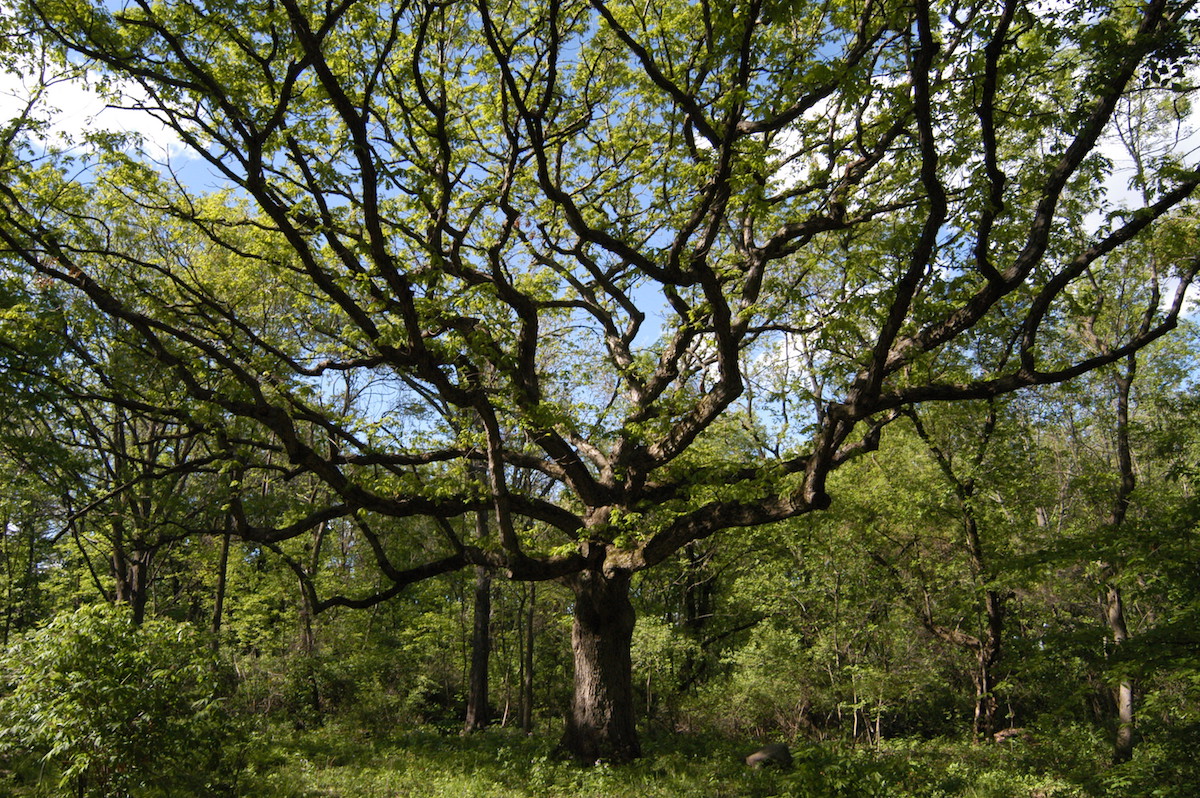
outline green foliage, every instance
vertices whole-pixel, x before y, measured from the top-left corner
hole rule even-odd
[[[636,681],[648,691],[647,702],[651,700],[656,691],[679,690],[679,676],[688,663],[693,661],[701,654],[698,641],[677,633],[674,627],[659,617],[642,616],[635,627],[632,648],[632,662]]]
[[[63,614],[13,643],[0,661],[6,689],[0,704],[0,750],[10,762],[19,763],[28,756],[41,760],[47,772],[56,774],[62,794],[97,796],[154,795],[183,788],[197,792],[221,792],[236,745],[235,725],[226,713],[218,671],[202,640],[187,626],[165,621],[148,621],[140,626],[133,625],[125,608],[96,605]]]
[[[263,729],[256,741],[242,789],[260,798],[385,798],[407,795],[435,798],[765,798],[778,795],[805,798],[1179,798],[1195,795],[1195,775],[1187,759],[1165,758],[1166,741],[1155,742],[1154,750],[1119,768],[1105,769],[1106,742],[1087,727],[1066,725],[1034,730],[1031,739],[984,745],[938,739],[895,739],[874,747],[854,747],[836,742],[791,744],[793,767],[750,770],[742,760],[758,744],[713,734],[647,734],[645,759],[629,765],[582,768],[556,755],[554,737],[524,737],[504,728],[463,737],[418,727],[389,734],[369,734],[339,723],[298,734],[277,726]],[[1176,756],[1196,738],[1184,736],[1174,747]]]
[[[649,736],[645,760],[630,765],[581,768],[555,754],[554,739],[518,736],[504,729],[463,737],[419,729],[384,738],[360,736],[343,726],[333,726],[290,739],[276,740],[269,756],[251,764],[255,772],[246,787],[262,798],[313,798],[324,795],[364,798],[417,794],[423,798],[526,798],[765,798],[769,796],[819,796],[823,798],[900,798],[933,794],[906,789],[919,784],[919,778],[900,757],[881,756],[872,752],[829,746],[806,746],[796,751],[796,763],[792,769],[749,769],[742,760],[752,746],[712,735]]]
[[[1195,65],[1195,8],[1187,3],[863,3],[612,1],[321,4],[248,0],[196,3],[15,0],[0,26],[0,66],[28,75],[35,101],[61,69],[79,69],[110,103],[166,124],[193,159],[186,174],[145,156],[121,133],[86,135],[70,153],[44,145],[41,107],[5,123],[0,161],[0,409],[5,485],[21,480],[21,498],[3,509],[5,630],[95,593],[127,599],[137,612],[209,620],[242,670],[243,703],[314,735],[332,720],[377,732],[403,723],[457,724],[468,638],[463,583],[444,576],[478,566],[539,584],[584,573],[639,577],[634,665],[649,717],[745,734],[866,740],[961,731],[974,681],[1018,716],[1105,729],[1114,673],[1136,670],[1177,731],[1194,726],[1175,695],[1197,670],[1187,650],[1147,654],[1147,644],[1196,626],[1195,544],[1162,535],[1186,492],[1164,478],[1190,464],[1139,462],[1141,487],[1116,531],[1112,374],[1117,352],[1144,353],[1154,384],[1183,385],[1190,367],[1149,367],[1160,335],[1180,321],[1168,296],[1197,276],[1193,167],[1172,152],[1196,87],[1160,88]],[[108,641],[64,653],[41,631],[11,656],[10,749],[41,757],[85,789],[135,790],[132,773],[176,772],[187,748],[140,746],[146,699],[165,702],[155,730],[184,742],[221,713],[190,664],[146,679],[190,679],[193,707],[127,692],[152,661],[193,662],[157,637],[85,613],[54,627],[62,637]],[[498,600],[491,675],[508,701],[532,651],[541,702],[559,712],[568,691],[563,598],[541,619]],[[710,792],[888,794],[895,773],[867,756],[811,749],[790,774],[733,776],[714,763]],[[517,745],[505,755],[546,791],[615,793],[633,771],[571,773]],[[1119,656],[1106,645],[1094,594],[1099,583],[1128,590],[1144,608]],[[1117,130],[1136,158],[1141,209],[1114,209],[1106,191],[1117,166],[1104,142]],[[993,767],[943,774],[982,795],[1060,790]],[[1177,754],[1164,731],[1127,770],[1131,786]],[[1051,398],[1007,403],[1006,394],[1074,377],[1087,381]],[[409,790],[356,772],[333,792]],[[215,535],[255,542],[213,569]],[[464,788],[444,766],[426,777],[424,793]],[[1188,425],[1175,420],[1160,439],[1194,446]],[[66,518],[65,554],[39,543]],[[39,694],[24,662],[58,676]],[[366,620],[343,611],[390,603]],[[796,522],[834,499],[824,521]],[[494,518],[472,538],[465,518]]]
[[[1200,744],[1200,721],[1196,717],[1195,709],[1200,693],[1193,688],[1190,695],[1191,719],[1183,723],[1152,719],[1141,727],[1142,736],[1131,760],[1111,768],[1101,774],[1099,780],[1108,794],[1138,798],[1189,798],[1200,793],[1200,765],[1195,754]]]

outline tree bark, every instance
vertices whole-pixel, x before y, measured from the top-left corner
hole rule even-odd
[[[14,616],[15,604],[14,595],[15,569],[12,565],[9,542],[11,536],[9,532],[10,521],[7,512],[0,520],[0,540],[5,572],[5,614],[3,628],[0,632],[0,646],[7,647]]]
[[[631,667],[631,648],[635,614],[629,596],[630,576],[626,571],[610,575],[589,569],[567,580],[575,595],[574,623],[572,633],[574,664],[573,698],[561,747],[580,762],[627,762],[641,756],[635,725]]]
[[[115,604],[125,604],[130,607],[133,623],[140,626],[144,621],[148,595],[149,569],[153,554],[152,550],[140,549],[127,550],[118,542],[111,559],[115,586],[113,599]],[[114,524],[114,530],[122,530],[123,524]],[[123,531],[118,533],[118,541],[123,535]]]
[[[536,583],[530,582],[528,586],[528,605],[525,623],[524,648],[522,652],[521,675],[520,726],[523,733],[529,736],[533,731],[534,675],[534,647],[535,629]]]
[[[1124,524],[1136,484],[1129,433],[1130,429],[1130,395],[1137,368],[1136,355],[1130,354],[1125,361],[1125,371],[1116,375],[1117,401],[1116,405],[1117,461],[1120,482],[1108,520],[1114,530]],[[1115,696],[1118,710],[1117,729],[1113,751],[1113,763],[1121,763],[1131,760],[1135,744],[1134,680],[1127,671],[1121,675]],[[1105,613],[1114,644],[1119,647],[1125,644],[1129,636],[1121,590],[1116,583],[1116,566],[1110,562],[1105,569],[1111,581],[1106,585]]]
[[[131,559],[129,571],[130,577],[130,589],[129,602],[131,606],[135,625],[142,625],[145,619],[148,594],[149,572],[151,556],[151,551],[136,551]]]
[[[300,626],[300,647],[304,656],[310,658],[315,654],[317,646],[314,625],[314,619],[319,610],[314,603],[314,596],[305,588],[303,575],[301,575],[299,616]],[[322,522],[317,527],[309,552],[307,573],[311,576],[317,574],[321,564],[323,544],[328,530],[328,523]],[[319,707],[316,686],[313,682],[314,708]]]
[[[468,733],[486,727],[491,721],[488,684],[491,643],[490,621],[491,615],[491,594],[492,580],[490,571],[486,567],[476,566],[475,574],[470,670],[468,680],[467,704],[463,730]],[[475,538],[482,543],[488,536],[487,515],[478,511],[475,515]]]
[[[482,729],[491,723],[488,687],[490,644],[491,591],[492,583],[490,572],[485,567],[475,567],[474,603],[470,670],[464,732],[470,732]]]
[[[1005,597],[995,590],[986,590],[985,597],[986,631],[978,648],[978,669],[976,682],[977,692],[974,719],[974,735],[977,740],[989,740],[996,730],[996,717],[998,713],[998,701],[995,693],[996,681],[995,671],[1002,655],[1002,641],[1005,607]]]
[[[1113,763],[1128,762],[1132,757],[1135,743],[1134,734],[1135,721],[1134,700],[1134,684],[1132,678],[1124,674],[1119,683],[1116,693],[1118,721],[1113,753]],[[1106,598],[1106,614],[1114,642],[1118,646],[1123,645],[1128,638],[1128,631],[1124,615],[1122,594],[1118,587],[1109,586]]]
[[[702,643],[704,630],[712,616],[712,602],[715,591],[715,576],[707,567],[707,555],[698,551],[696,541],[685,545],[683,555],[683,590],[681,627],[698,643]],[[689,648],[681,665],[678,692],[682,693],[702,676],[708,665],[707,651],[701,644],[695,653]]]
[[[211,622],[211,647],[214,652],[219,650],[220,631],[223,618],[224,604],[227,582],[228,562],[232,533],[232,529],[227,529],[222,536],[215,590],[213,612]]]

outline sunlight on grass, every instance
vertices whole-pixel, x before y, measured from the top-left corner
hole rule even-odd
[[[245,788],[254,794],[282,798],[395,798],[402,796],[437,798],[677,798],[688,795],[715,798],[794,796],[813,798],[1078,798],[1103,794],[1072,775],[1100,764],[1084,753],[1017,745],[980,746],[944,741],[898,741],[877,750],[834,744],[794,744],[795,765],[787,770],[751,770],[740,761],[749,748],[712,736],[663,737],[647,741],[645,758],[631,765],[582,767],[556,757],[553,740],[521,737],[501,729],[466,737],[421,729],[386,739],[357,738],[351,731],[330,727],[272,747],[271,756],[255,764]],[[1049,761],[1057,758],[1059,769],[1052,769]]]

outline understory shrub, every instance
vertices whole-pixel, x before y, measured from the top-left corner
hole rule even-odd
[[[229,758],[237,728],[225,710],[221,678],[214,661],[199,635],[188,625],[155,619],[135,626],[125,608],[103,605],[61,614],[39,629],[16,640],[0,658],[0,755],[12,770],[43,782],[49,776],[63,794],[102,796],[185,794],[213,795],[231,792],[236,763]]]

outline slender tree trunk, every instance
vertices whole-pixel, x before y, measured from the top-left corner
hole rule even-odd
[[[22,577],[20,594],[22,598],[21,604],[15,616],[18,628],[26,628],[36,616],[35,608],[38,604],[38,592],[41,582],[38,576],[39,564],[38,566],[37,548],[35,544],[36,536],[32,535],[26,538],[27,545],[26,552],[27,556],[25,567]],[[86,560],[90,572],[91,569],[90,560]]]
[[[1113,753],[1113,763],[1127,762],[1131,759],[1134,747],[1134,684],[1131,677],[1123,675],[1116,691],[1118,723]],[[1120,647],[1128,638],[1128,631],[1124,615],[1122,594],[1118,587],[1109,586],[1106,598],[1106,614],[1114,642]]]
[[[491,713],[489,705],[488,678],[491,645],[490,634],[491,594],[492,580],[488,569],[476,566],[475,573],[473,621],[469,680],[464,732],[470,732],[485,728],[491,721]]]
[[[313,598],[305,588],[302,580],[299,586],[301,600],[299,610],[300,632],[300,645],[302,653],[307,657],[311,657],[316,653],[317,643],[315,636],[314,621],[316,614],[316,609],[313,604]],[[309,552],[308,573],[312,579],[318,572],[321,564],[323,544],[328,531],[328,524],[323,522],[318,525]],[[319,701],[314,698],[314,707],[319,705]],[[316,691],[315,680],[313,690],[315,697]]]
[[[1131,354],[1126,359],[1124,372],[1117,375],[1115,382],[1117,390],[1117,455],[1120,483],[1108,521],[1115,530],[1124,524],[1136,484],[1129,433],[1130,425],[1130,395],[1137,368],[1136,356]],[[1114,742],[1113,763],[1127,762],[1132,756],[1135,743],[1134,730],[1135,721],[1134,690],[1133,678],[1127,672],[1122,674],[1115,695],[1118,711],[1116,736]],[[1129,636],[1121,590],[1114,582],[1106,585],[1105,613],[1113,640],[1118,647],[1124,644]],[[1115,578],[1116,567],[1110,563],[1106,570]]]
[[[149,576],[151,552],[135,550],[131,552],[120,550],[113,552],[113,579],[115,586],[113,597],[113,604],[127,604],[133,617],[133,623],[139,626],[144,622],[146,615],[146,602],[149,592]]]
[[[635,726],[631,666],[631,647],[635,616],[629,596],[630,575],[622,572],[609,576],[596,571],[585,571],[567,580],[575,595],[574,621],[572,635],[574,662],[573,698],[562,743],[567,752],[582,762],[627,762],[639,757],[641,753]]]
[[[536,583],[531,582],[527,584],[529,589],[527,613],[525,619],[525,645],[523,651],[520,708],[520,726],[523,733],[529,736],[533,731],[534,675],[534,643],[536,591]]]
[[[219,558],[212,619],[211,624],[212,640],[211,644],[214,651],[219,648],[219,637],[223,616],[223,610],[227,580],[228,560],[231,542],[231,532],[228,528],[221,538],[221,548]]]
[[[125,549],[125,526],[122,518],[116,516],[112,523],[112,552],[110,562],[114,584],[112,599],[113,603],[118,605],[128,603],[130,599],[130,579],[128,571],[128,560]]]
[[[0,540],[3,544],[3,554],[5,574],[5,614],[2,634],[0,634],[0,646],[7,647],[15,609],[15,568],[12,564],[9,527],[10,523],[9,517],[6,513],[0,520]]]
[[[995,693],[996,681],[996,668],[1001,658],[1003,629],[1005,609],[1004,596],[994,590],[986,590],[985,597],[986,631],[978,649],[978,658],[977,693],[974,720],[974,732],[976,739],[983,740],[990,739],[996,730],[998,710],[998,701]]]
[[[148,597],[149,570],[151,557],[150,551],[135,551],[131,559],[130,566],[128,570],[130,583],[129,601],[132,611],[134,624],[139,626],[144,622]]]
[[[474,600],[470,668],[468,680],[468,690],[464,732],[472,732],[486,727],[491,721],[491,712],[489,704],[489,663],[491,648],[491,593],[492,581],[490,571],[483,567],[475,567]],[[488,536],[487,515],[483,512],[476,512],[475,539],[483,542]]]
[[[1005,614],[1005,594],[987,587],[994,575],[989,566],[974,505],[976,485],[973,477],[963,477],[961,470],[956,470],[952,454],[940,447],[928,433],[919,416],[914,411],[911,416],[916,430],[929,449],[955,493],[963,526],[965,552],[969,559],[971,574],[980,594],[981,628],[978,636],[968,635],[957,629],[939,629],[934,622],[927,599],[924,611],[926,625],[940,637],[974,653],[976,662],[973,678],[976,691],[972,730],[976,741],[989,740],[996,730],[998,710],[996,671],[1001,661]],[[978,468],[985,462],[987,451],[996,427],[998,413],[992,403],[980,433],[977,447],[971,458],[972,467]]]
[[[715,592],[715,577],[707,566],[707,556],[698,551],[698,544],[694,541],[685,546],[683,555],[684,577],[682,604],[683,611],[681,622],[684,631],[698,643],[698,655],[689,647],[679,671],[680,693],[702,677],[708,665],[709,660],[702,644],[704,631],[712,617],[712,603]]]
[[[114,604],[125,604],[129,606],[134,624],[139,626],[144,622],[148,593],[148,572],[153,551],[138,549],[127,550],[123,544],[124,532],[123,523],[114,523],[114,549],[112,557],[112,567],[115,587],[113,597]]]
[[[694,541],[684,546],[684,613],[683,624],[685,629],[697,637],[712,617],[712,602],[715,589],[715,577],[708,568],[708,556],[698,550],[698,544]]]
[[[299,609],[299,647],[301,654],[305,657],[312,657],[316,651],[316,643],[314,623],[315,610],[307,594],[301,590],[301,599]]]

